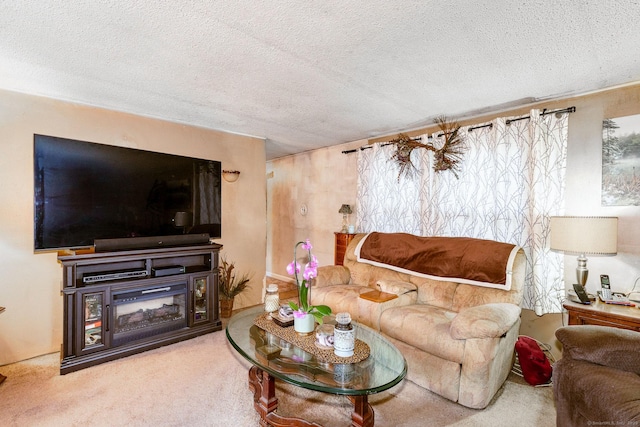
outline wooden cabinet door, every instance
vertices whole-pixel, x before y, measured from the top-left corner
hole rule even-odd
[[[343,262],[347,247],[351,241],[355,236],[355,234],[351,234],[345,233],[335,232],[335,248],[334,265],[343,265]]]

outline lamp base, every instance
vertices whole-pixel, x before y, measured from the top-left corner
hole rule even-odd
[[[589,273],[587,266],[587,259],[585,254],[580,254],[577,259],[578,264],[576,270],[576,275],[577,283],[581,285],[586,290],[586,285]]]
[[[341,233],[348,233],[348,227],[349,223],[348,218],[348,214],[343,214],[343,219]]]

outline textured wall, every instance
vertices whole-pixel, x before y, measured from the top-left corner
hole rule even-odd
[[[265,267],[266,229],[265,219],[266,193],[264,170],[265,161],[264,140],[240,136],[36,97],[0,91],[0,137],[2,152],[0,159],[0,291],[0,305],[8,308],[0,317],[0,365],[59,350],[62,339],[62,298],[60,294],[62,274],[55,252],[33,253],[33,134],[36,133],[222,161],[223,169],[236,169],[241,171],[240,179],[234,183],[223,182],[222,196],[223,216],[222,244],[224,253],[236,262],[237,268],[255,273],[248,292],[239,298],[238,306],[259,303]]]
[[[566,203],[565,210],[567,215],[619,216],[618,255],[614,257],[590,257],[588,264],[590,271],[588,290],[594,294],[599,288],[599,274],[609,274],[613,291],[629,291],[640,274],[640,207],[600,207],[602,131],[602,119],[640,114],[640,85],[636,85],[553,102],[541,103],[512,111],[496,113],[459,124],[464,125],[478,124],[496,117],[527,114],[531,108],[559,109],[575,106],[577,111],[570,116],[567,161]],[[331,264],[333,260],[333,231],[340,229],[340,216],[336,212],[342,202],[355,202],[357,183],[356,154],[345,155],[340,152],[348,146],[360,146],[361,142],[308,152],[267,162],[267,171],[274,174],[267,184],[269,205],[268,254],[267,272],[286,275],[284,268],[290,257],[291,244],[298,238],[314,237],[314,243],[321,248],[321,264]],[[553,331],[563,323],[560,314],[551,314],[539,317],[532,313],[524,313],[521,333],[534,336],[543,342],[554,343]],[[570,288],[575,279],[576,257],[568,254],[565,258],[565,284]],[[298,208],[303,202],[313,206],[306,218],[299,215]],[[421,134],[424,130],[418,130],[410,134]]]
[[[267,162],[267,181],[268,205],[267,209],[268,245],[267,271],[277,276],[289,277],[284,269],[293,258],[293,247],[296,242],[309,238],[314,247],[313,252],[318,258],[321,265],[331,265],[334,261],[334,232],[340,231],[342,224],[342,214],[337,213],[342,204],[350,204],[354,210],[354,214],[350,216],[351,222],[355,223],[356,182],[357,178],[356,163],[356,153],[342,155],[342,151],[364,145],[367,141],[358,141],[316,150]],[[304,205],[307,209],[306,215],[300,211]]]

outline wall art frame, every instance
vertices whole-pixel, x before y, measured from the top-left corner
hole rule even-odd
[[[636,115],[610,118],[603,120],[602,137],[602,181],[601,206],[640,206],[640,114]]]

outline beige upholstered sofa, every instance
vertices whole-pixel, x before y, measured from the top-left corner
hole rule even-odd
[[[514,347],[518,336],[525,269],[524,251],[514,246],[505,271],[510,283],[510,290],[500,289],[500,284],[493,287],[478,286],[464,279],[451,280],[398,268],[372,264],[365,260],[358,260],[355,252],[362,249],[361,241],[372,236],[359,233],[348,246],[343,266],[324,266],[319,268],[316,284],[311,293],[311,303],[329,305],[334,312],[349,311],[354,319],[379,331],[393,342],[404,355],[408,363],[407,379],[444,397],[467,407],[480,409],[486,407],[507,378],[514,359]],[[462,239],[459,256],[451,256],[453,263],[445,262],[448,266],[465,263],[464,253],[468,250]],[[480,259],[491,260],[493,250],[482,253]],[[396,298],[379,302],[373,300],[384,300],[388,293],[397,294]],[[397,234],[401,241],[406,235],[408,240],[417,236]],[[376,296],[374,290],[386,292]],[[438,259],[432,256],[427,254],[427,259]],[[396,247],[390,246],[392,251],[397,251]]]

